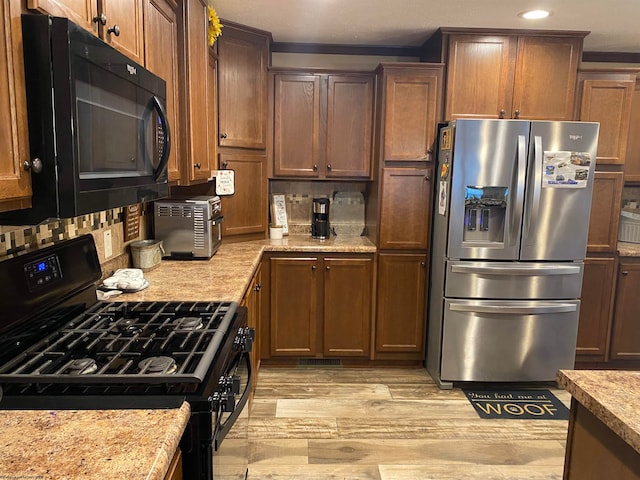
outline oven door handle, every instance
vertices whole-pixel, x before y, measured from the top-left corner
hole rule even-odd
[[[157,181],[167,169],[169,156],[171,148],[171,140],[170,129],[167,115],[162,103],[158,97],[154,95],[152,98],[154,108],[157,112],[159,117],[164,136],[164,144],[162,153],[158,167],[154,171],[154,181]]]
[[[230,416],[216,429],[213,440],[214,440],[214,450],[217,451],[220,445],[246,405],[252,390],[252,378],[253,374],[251,366],[250,356],[248,352],[242,353],[242,361],[246,362],[247,372],[247,383],[241,398],[236,404],[234,410]]]

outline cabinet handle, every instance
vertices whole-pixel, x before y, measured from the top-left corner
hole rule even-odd
[[[311,269],[313,270],[311,271],[315,271],[317,267],[315,266],[317,265],[312,265]]]
[[[110,34],[114,34],[115,36],[119,36],[120,34],[120,29],[118,25],[114,25],[114,26],[108,29],[107,28],[107,33]]]
[[[316,164],[313,165],[313,170],[316,171],[318,170],[318,165]]]
[[[105,14],[103,13],[102,13],[98,16],[93,17],[92,21],[95,23],[98,23],[104,26],[107,22],[107,18]]]
[[[515,119],[519,119],[520,114],[520,110],[518,108],[514,113],[514,117]]]
[[[621,271],[622,275],[626,276],[630,273],[627,271],[622,271],[622,273]]]
[[[331,164],[328,164],[327,167],[328,170],[331,170],[332,168]]]
[[[501,109],[499,112],[499,117],[500,119],[504,119],[506,114],[506,110],[505,109]]]
[[[199,169],[201,169],[201,163],[196,163],[195,165],[194,163],[194,168]]]
[[[224,132],[220,134],[221,139],[226,139],[228,136],[229,135],[225,132]]]
[[[43,164],[40,158],[36,157],[30,160],[28,160],[24,161],[23,166],[24,170],[26,171],[30,170],[34,173],[37,174],[42,172],[43,168]]]
[[[226,169],[228,165],[228,161],[224,161],[222,164],[223,169]]]

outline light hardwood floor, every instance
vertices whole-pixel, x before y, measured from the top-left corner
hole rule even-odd
[[[249,423],[249,480],[271,479],[292,480],[348,479],[403,480],[419,479],[548,480],[562,478],[567,421],[553,420],[487,420],[479,418],[460,389],[440,391],[424,369],[365,369],[328,367],[272,368],[263,367],[260,371]],[[562,390],[550,389],[569,407],[570,396]]]

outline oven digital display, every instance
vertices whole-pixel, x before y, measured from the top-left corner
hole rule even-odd
[[[59,281],[62,277],[59,260],[57,255],[53,255],[24,265],[24,271],[29,291],[33,291]]]

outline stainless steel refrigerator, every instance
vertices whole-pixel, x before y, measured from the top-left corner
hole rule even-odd
[[[451,387],[454,382],[533,382],[554,381],[558,369],[573,367],[574,363],[584,259],[586,249],[599,123],[458,119],[440,128],[433,234],[426,366],[429,372],[441,388]]]

